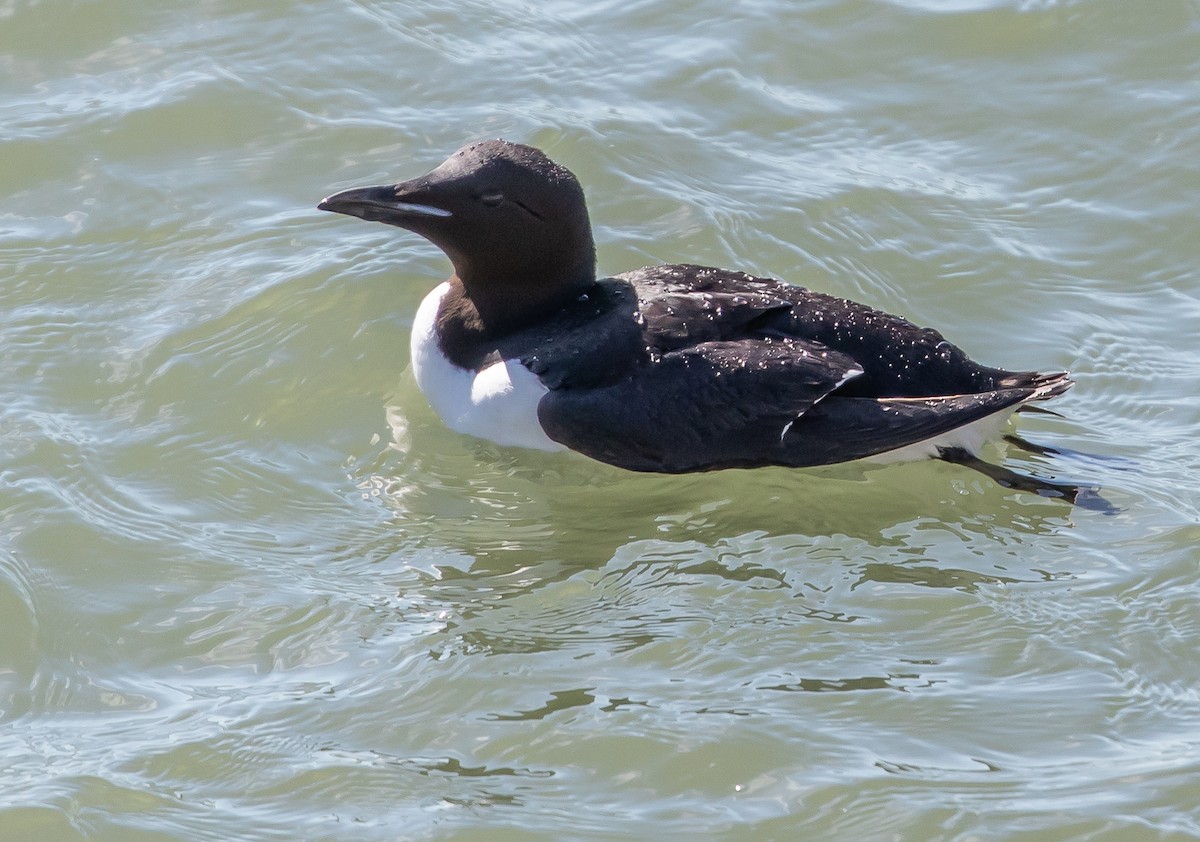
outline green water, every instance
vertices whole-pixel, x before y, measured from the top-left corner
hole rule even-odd
[[[714,2],[134,3],[0,1],[0,839],[742,840],[1179,839],[1200,837],[1200,279],[1200,6],[1189,0],[862,0]],[[1119,512],[1109,515],[1006,489],[947,463],[666,477],[629,475],[576,457],[510,451],[448,432],[429,411],[407,372],[407,333],[419,299],[449,271],[444,257],[416,236],[315,211],[333,189],[419,175],[464,142],[490,135],[537,144],[575,171],[587,189],[603,272],[685,259],[785,278],[933,324],[978,359],[1010,368],[1072,369],[1079,384],[1046,415],[1018,418],[1020,435],[1063,451],[1054,457],[997,448],[989,457],[1019,471],[1098,487]]]

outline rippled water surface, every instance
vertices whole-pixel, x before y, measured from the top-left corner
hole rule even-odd
[[[0,0],[0,736],[0,839],[727,839],[1171,839],[1200,837],[1200,280],[1200,6],[1190,0],[812,0],[590,2],[160,3]],[[1008,489],[967,468],[941,463],[670,477],[631,475],[576,457],[507,450],[447,432],[429,411],[408,374],[407,335],[418,301],[449,269],[436,249],[405,232],[316,212],[314,203],[335,188],[419,175],[464,142],[493,135],[536,144],[576,171],[588,191],[602,271],[687,260],[785,278],[933,324],[979,359],[1011,368],[1072,369],[1079,384],[1047,414],[1018,417],[1018,433],[1060,454],[996,448],[989,458],[1024,473],[1100,488],[1110,513]]]

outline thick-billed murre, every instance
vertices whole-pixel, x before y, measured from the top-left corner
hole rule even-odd
[[[938,332],[854,302],[744,273],[692,265],[664,265],[597,279],[592,233],[582,188],[573,174],[533,147],[492,139],[464,147],[425,176],[397,184],[344,190],[321,201],[318,208],[398,226],[426,237],[448,255],[455,272],[420,304],[412,335],[412,362],[419,387],[448,427],[500,443],[547,450],[569,449],[625,469],[674,473],[772,465],[805,467],[872,457],[904,458],[972,454],[1024,403],[1058,397],[1073,384],[1066,373],[1013,372],[976,364]]]

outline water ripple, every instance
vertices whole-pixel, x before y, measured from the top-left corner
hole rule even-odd
[[[1167,0],[1151,14],[1132,4],[912,0],[671,4],[662,0],[526,3],[134,6],[0,2],[3,281],[0,296],[0,660],[0,823],[13,838],[564,838],[815,838],[1196,835],[1195,550],[1200,522],[1195,214],[1200,17],[1189,0]],[[495,134],[538,144],[579,174],[587,190],[604,272],[679,259],[745,269],[849,296],[936,326],[980,359],[1015,368],[1072,368],[1079,385],[1048,415],[1020,415],[1015,431],[1054,452],[1000,446],[987,455],[1016,470],[1100,488],[1121,510],[1109,517],[1005,488],[959,465],[933,464],[637,477],[579,459],[506,450],[447,432],[406,376],[408,328],[421,296],[450,270],[437,249],[401,231],[327,217],[312,205],[339,186],[417,175],[463,142]]]

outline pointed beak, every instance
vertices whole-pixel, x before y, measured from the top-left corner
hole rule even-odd
[[[451,211],[428,204],[401,200],[400,196],[410,191],[406,190],[407,182],[397,185],[376,186],[353,188],[336,193],[322,200],[316,207],[320,210],[340,213],[371,221],[378,221],[404,227],[421,218],[447,218],[452,216]]]

